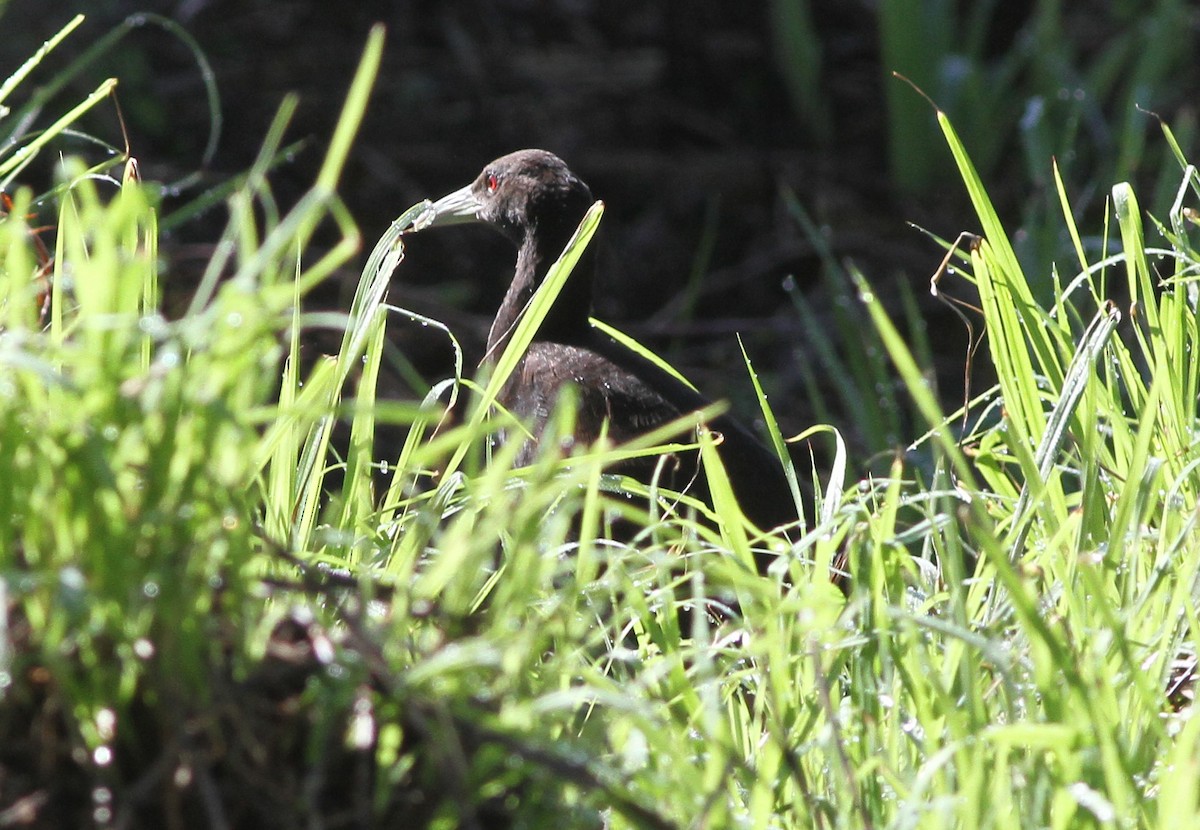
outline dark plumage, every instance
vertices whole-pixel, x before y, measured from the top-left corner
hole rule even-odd
[[[528,351],[500,394],[500,403],[533,425],[533,435],[539,435],[563,387],[574,384],[579,400],[575,439],[589,443],[597,438],[606,419],[610,438],[620,443],[709,403],[675,378],[590,326],[593,263],[586,252],[540,327]],[[434,203],[436,214],[429,227],[479,221],[497,228],[518,247],[515,275],[489,333],[485,363],[501,354],[523,309],[571,237],[593,200],[590,190],[557,156],[543,150],[522,150],[489,163],[474,182]],[[778,459],[734,419],[721,415],[708,424],[723,436],[719,451],[744,512],[756,525],[771,527],[797,520],[796,508]],[[652,462],[631,462],[618,471],[645,479],[653,469]],[[673,484],[681,489],[693,478],[694,464],[684,464]],[[526,445],[517,461],[529,462],[536,447]],[[705,486],[702,473],[692,491]]]

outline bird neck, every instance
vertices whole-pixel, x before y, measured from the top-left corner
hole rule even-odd
[[[488,337],[487,359],[495,361],[506,347],[519,320],[574,232],[573,226],[569,232],[539,233],[534,228],[527,231],[519,247],[514,278],[503,300]],[[571,343],[578,342],[589,327],[588,319],[591,310],[594,263],[590,245],[583,253],[534,336],[535,340]]]

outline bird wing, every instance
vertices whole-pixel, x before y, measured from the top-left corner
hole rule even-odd
[[[607,419],[609,437],[621,443],[687,413],[704,409],[710,401],[666,370],[593,328],[581,343],[534,342],[518,370],[523,395],[529,396],[526,402],[506,403],[515,413],[532,421],[539,434],[566,383],[575,385],[579,397],[575,433],[577,441],[590,443],[600,436],[601,426]],[[707,426],[719,435],[718,452],[745,513],[757,524],[768,527],[795,521],[797,510],[779,458],[732,416],[723,414],[710,419]]]

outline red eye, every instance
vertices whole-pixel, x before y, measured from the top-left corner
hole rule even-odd
[[[487,189],[489,192],[493,192],[498,188],[499,180],[495,174],[488,174],[486,182]]]

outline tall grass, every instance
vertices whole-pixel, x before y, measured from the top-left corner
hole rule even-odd
[[[1149,122],[1139,110],[1154,110],[1179,104],[1172,78],[1189,70],[1187,40],[1166,34],[1187,29],[1190,11],[1182,0],[1159,0],[1128,8],[1113,4],[1086,12],[1058,2],[1036,2],[1014,32],[1001,32],[998,19],[1002,3],[980,2],[965,10],[939,0],[885,0],[879,8],[880,44],[885,76],[898,71],[936,100],[955,120],[981,171],[993,173],[1004,156],[1017,150],[1025,163],[1011,172],[1034,185],[1050,185],[1045,159],[1055,156],[1111,182],[1159,168],[1146,162],[1159,156],[1161,148],[1146,146]],[[912,193],[927,192],[942,176],[941,162],[928,148],[937,135],[930,129],[926,107],[904,84],[887,81],[889,159],[895,186]],[[1030,229],[1042,228],[1047,218],[1043,210],[1031,203]],[[1001,37],[1012,39],[1007,49],[996,46]],[[1089,14],[1088,27],[1080,26],[1082,14]]]
[[[517,444],[489,440],[510,419],[488,407],[518,351],[503,356],[492,376],[462,380],[465,418],[442,422],[442,398],[408,406],[379,399],[387,326],[408,313],[387,304],[387,285],[404,277],[402,233],[424,209],[406,212],[367,260],[337,354],[305,364],[303,295],[356,254],[359,237],[335,190],[382,49],[374,32],[316,184],[293,210],[276,211],[268,178],[293,102],[285,102],[257,163],[228,199],[229,223],[190,309],[177,320],[160,314],[155,202],[133,174],[117,179],[68,161],[56,192],[52,257],[26,219],[33,196],[21,190],[0,225],[0,822],[68,826],[334,826],[797,827],[1187,827],[1197,822],[1200,733],[1188,701],[1197,597],[1196,276],[1199,263],[1189,225],[1200,182],[1185,163],[1175,207],[1161,222],[1143,216],[1130,186],[1113,188],[1113,227],[1099,259],[1079,243],[1077,273],[1056,276],[1053,302],[1041,304],[949,120],[939,121],[984,233],[956,266],[978,291],[998,384],[967,413],[944,413],[864,276],[851,270],[860,299],[928,431],[912,441],[929,463],[898,454],[885,474],[845,487],[831,475],[816,526],[766,532],[743,523],[707,434],[698,434],[716,505],[641,486],[604,472],[614,457],[684,440],[684,423],[625,447],[582,447],[563,458],[556,441],[529,467],[513,470]],[[601,217],[588,218],[510,350],[518,350]],[[342,240],[322,255],[307,247],[322,222]],[[1067,187],[1058,180],[1065,232],[1078,241]],[[767,578],[748,564],[757,548],[779,555]],[[845,595],[827,579],[836,558],[853,576]],[[381,444],[379,423],[409,428],[399,445]],[[1118,309],[1107,302],[1117,281],[1134,302]],[[550,428],[569,432],[570,407],[562,406]],[[878,411],[881,433],[907,422]]]

